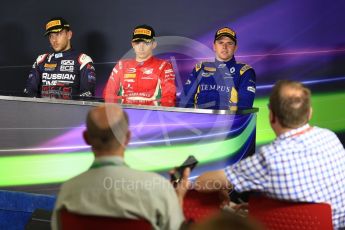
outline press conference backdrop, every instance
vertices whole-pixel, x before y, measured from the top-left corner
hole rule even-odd
[[[342,26],[345,21],[345,0],[336,0],[327,4],[321,0],[268,0],[252,1],[248,0],[238,1],[221,0],[215,1],[175,1],[103,0],[95,2],[87,2],[79,0],[71,1],[64,0],[54,3],[33,0],[25,1],[14,0],[2,2],[0,18],[0,95],[21,95],[28,73],[37,55],[49,51],[49,43],[43,35],[45,22],[51,17],[62,16],[70,22],[73,32],[73,47],[91,56],[94,60],[97,73],[97,96],[100,97],[105,83],[116,61],[123,57],[131,56],[130,49],[131,30],[138,24],[151,24],[159,37],[156,54],[171,61],[176,71],[178,92],[196,62],[212,59],[212,46],[214,33],[219,27],[230,26],[238,33],[238,43],[237,60],[252,65],[257,74],[257,94],[255,106],[259,108],[257,124],[257,145],[269,142],[274,136],[267,122],[267,97],[272,85],[277,79],[292,79],[302,81],[313,90],[314,117],[311,123],[336,131],[344,143],[345,124],[344,120],[345,108],[345,31]]]

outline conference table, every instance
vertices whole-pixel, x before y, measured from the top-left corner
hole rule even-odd
[[[54,193],[61,183],[76,175],[88,170],[94,158],[90,147],[83,140],[82,133],[85,129],[85,121],[87,113],[92,107],[104,104],[104,102],[90,101],[73,101],[44,98],[32,98],[8,96],[0,96],[0,107],[1,111],[0,122],[0,189],[5,189]],[[219,110],[154,106],[120,105],[128,114],[130,127],[132,135],[131,140],[125,154],[125,162],[131,167],[140,170],[157,172],[167,177],[170,169],[181,164],[189,155],[193,155],[199,162],[197,166],[191,173],[191,179],[208,170],[220,169],[237,162],[241,159],[254,153],[255,149],[256,117],[258,109],[254,108],[239,110]]]

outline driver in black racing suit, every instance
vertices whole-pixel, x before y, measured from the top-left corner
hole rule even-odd
[[[46,31],[45,35],[48,36],[50,44],[54,51],[53,53],[39,55],[30,72],[24,91],[24,95],[31,97],[44,97],[62,99],[75,99],[89,97],[93,97],[95,92],[95,82],[96,82],[94,65],[91,58],[85,54],[74,51],[71,47],[72,32],[69,25],[65,19],[60,17],[49,20],[46,26]]]

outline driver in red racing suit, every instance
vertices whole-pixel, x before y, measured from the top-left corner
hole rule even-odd
[[[118,63],[113,69],[105,88],[103,94],[106,102],[117,102],[125,104],[150,105],[175,106],[176,93],[175,76],[171,63],[167,61],[156,58],[153,55],[153,49],[158,45],[154,40],[154,31],[151,26],[141,25],[135,28],[133,33],[132,44],[136,57],[135,59],[121,60]]]

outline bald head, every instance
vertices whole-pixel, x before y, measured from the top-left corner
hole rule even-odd
[[[285,80],[280,80],[274,85],[270,98],[270,109],[272,113],[279,121],[282,127],[287,128],[297,128],[305,124],[309,121],[311,110],[311,95],[310,90],[305,87],[300,83],[295,81]]]
[[[90,110],[87,116],[86,124],[87,128],[86,135],[87,142],[93,147],[94,152],[104,151],[105,152],[112,152],[116,151],[121,148],[125,149],[124,148],[128,141],[129,136],[128,125],[128,117],[126,113],[118,106],[114,104],[109,104],[97,107]]]

